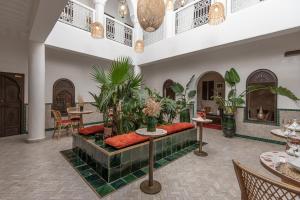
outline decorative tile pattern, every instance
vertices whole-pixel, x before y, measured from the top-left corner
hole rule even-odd
[[[107,182],[104,177],[103,177],[95,170],[93,166],[84,161],[72,150],[61,151],[61,153],[65,158],[80,175],[91,188],[101,197],[103,197],[111,193],[140,178],[145,176],[148,172],[148,167],[146,167],[139,169],[124,176],[119,175],[112,175],[117,178],[112,182]],[[194,150],[199,147],[196,143],[186,147],[180,150],[173,154],[166,156],[166,157],[156,161],[154,164],[155,169],[158,169],[181,157]],[[113,158],[113,160],[118,160],[113,165],[119,162],[120,158],[118,156]]]

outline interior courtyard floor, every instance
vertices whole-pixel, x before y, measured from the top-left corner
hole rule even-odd
[[[262,152],[276,150],[283,151],[285,146],[238,138],[229,139],[224,137],[220,131],[204,129],[204,141],[209,143],[203,148],[209,154],[206,158],[198,157],[191,153],[159,169],[154,172],[154,178],[162,184],[162,190],[159,194],[153,195],[147,195],[141,192],[140,187],[140,183],[147,178],[147,176],[120,189],[102,199],[109,200],[169,200],[240,200],[240,192],[232,164],[232,159],[236,159],[260,173],[277,180],[278,179],[262,167],[259,161],[259,156]],[[48,137],[45,141],[37,143],[27,144],[25,141],[26,135],[9,137],[0,139],[0,200],[7,200],[95,200],[99,198],[83,180],[80,176],[63,157],[60,153],[61,150],[70,149],[72,145],[72,137],[63,137],[59,140],[51,139],[49,132]]]

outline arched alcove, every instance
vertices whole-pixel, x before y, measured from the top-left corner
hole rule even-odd
[[[174,81],[170,79],[169,79],[165,81],[163,85],[163,96],[166,97],[170,98],[171,99],[175,100],[175,94],[171,88],[171,87],[174,83]]]
[[[247,94],[246,101],[246,112],[247,112],[246,116],[247,120],[260,121],[272,122],[276,122],[277,112],[277,95],[268,90],[258,90],[260,91],[255,91],[251,93]],[[253,72],[248,76],[246,86],[260,85],[269,86],[278,86],[278,81],[277,77],[272,71],[265,69],[260,69]],[[262,114],[259,117],[258,113]]]
[[[67,107],[74,107],[75,105],[75,87],[72,81],[71,81],[67,79],[63,78],[56,81],[53,86],[53,94],[52,105],[52,109],[60,111],[62,115],[66,115],[67,113]]]

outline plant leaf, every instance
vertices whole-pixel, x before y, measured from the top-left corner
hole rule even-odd
[[[193,75],[190,79],[186,85],[186,90],[188,90],[189,89],[191,84],[194,79],[195,75]]]
[[[176,95],[181,95],[184,91],[184,87],[179,83],[178,82],[174,83],[171,87],[171,88]]]
[[[190,99],[194,98],[196,94],[196,90],[191,90],[190,92],[189,90],[188,97]]]

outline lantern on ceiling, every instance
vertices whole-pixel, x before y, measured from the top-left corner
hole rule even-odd
[[[143,53],[144,51],[144,41],[142,40],[137,40],[135,44],[135,45],[134,49],[136,53]]]
[[[129,12],[128,11],[128,7],[126,1],[127,0],[120,0],[118,10],[119,15],[121,18],[125,18],[125,16],[127,16]]]
[[[211,25],[216,25],[222,23],[225,19],[225,11],[223,3],[219,2],[217,2],[213,4],[210,7],[208,17],[208,23]]]
[[[91,36],[96,39],[99,39],[104,38],[104,30],[103,25],[99,22],[95,22],[93,23],[92,23],[90,27],[91,27]]]
[[[165,11],[165,5],[163,0],[138,0],[137,8],[137,12],[138,20],[140,24],[144,31],[149,32],[153,32],[158,29],[161,25],[164,19]]]

